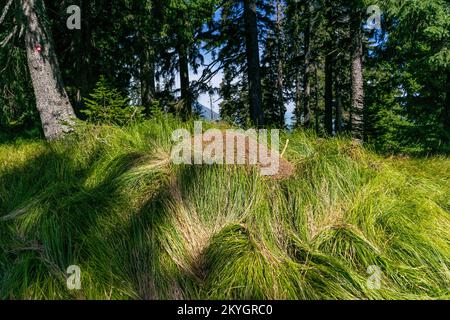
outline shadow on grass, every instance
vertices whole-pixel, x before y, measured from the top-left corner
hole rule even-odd
[[[180,269],[166,250],[169,237],[179,237],[172,226],[172,213],[166,204],[174,200],[170,190],[170,176],[151,172],[136,187],[126,179],[132,170],[148,159],[147,154],[130,152],[118,156],[110,160],[106,160],[100,147],[88,152],[88,157],[77,163],[69,147],[55,148],[50,145],[41,153],[22,164],[0,171],[0,298],[19,299],[165,299],[197,297],[200,289],[193,275]],[[82,292],[69,292],[66,286],[66,269],[72,265],[80,265],[82,273],[83,287]],[[180,173],[186,185],[194,185],[188,180],[195,178],[189,168]],[[131,204],[142,193],[140,203]]]
[[[94,234],[103,228],[107,228],[108,216],[118,208],[125,208],[127,200],[120,177],[130,170],[143,155],[136,153],[130,153],[119,156],[111,161],[104,176],[96,177],[93,182],[87,183],[95,173],[93,168],[102,155],[101,149],[97,149],[90,153],[90,157],[81,163],[76,163],[71,156],[70,150],[56,151],[50,147],[41,154],[23,164],[2,172],[0,176],[0,240],[2,244],[0,250],[0,298],[71,298],[65,287],[65,273],[68,266],[78,263],[82,265],[92,259],[92,249],[96,244],[91,242],[99,236]],[[48,289],[51,292],[34,293]],[[115,257],[110,257],[113,264]]]

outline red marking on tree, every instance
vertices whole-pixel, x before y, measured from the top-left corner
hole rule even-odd
[[[40,44],[38,44],[35,46],[35,49],[39,54],[42,50],[42,46],[41,48]]]

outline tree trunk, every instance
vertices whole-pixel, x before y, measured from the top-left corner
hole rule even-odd
[[[343,111],[342,113],[343,108],[342,103],[342,86],[341,84],[342,78],[338,71],[336,75],[335,94],[336,99],[335,108],[335,133],[337,134],[341,132],[343,127],[342,122],[342,117]]]
[[[315,111],[314,109],[315,117],[315,127],[316,133],[319,133],[320,129],[319,118],[319,85],[318,74],[317,65],[314,66],[315,86],[315,92],[314,90],[315,96]]]
[[[448,71],[447,69],[446,80],[446,94],[441,118],[442,118],[443,127],[444,131],[444,143],[449,144],[450,142],[450,68]]]
[[[285,128],[285,120],[284,97],[283,93],[284,79],[284,59],[282,45],[283,47],[282,34],[282,15],[281,0],[276,0],[276,8],[277,18],[276,22],[277,42],[278,59],[277,82],[277,98],[280,116],[279,122],[280,128]]]
[[[248,70],[250,113],[251,120],[255,126],[260,127],[264,125],[264,115],[262,105],[261,71],[260,67],[259,44],[258,40],[257,19],[256,0],[244,0],[244,13],[246,41],[247,64]]]
[[[162,3],[158,1],[157,2],[153,2],[149,13],[147,9],[147,3],[145,2],[140,3],[139,8],[142,12],[139,16],[140,26],[140,30],[138,34],[140,39],[140,47],[141,51],[140,60],[140,72],[141,94],[141,99],[143,107],[148,115],[151,113],[151,109],[156,97],[156,55],[154,47],[156,43],[152,40],[152,36],[147,32],[149,21],[153,21],[152,26],[150,30],[150,34],[155,31],[152,27],[160,24],[156,22],[163,16],[162,7]]]
[[[26,47],[28,65],[31,77],[35,95],[37,108],[39,112],[45,137],[49,140],[61,138],[64,134],[72,130],[74,123],[75,115],[63,85],[59,68],[51,37],[45,29],[42,17],[45,15],[44,3],[40,0],[22,0],[22,8],[26,21],[25,43]]]
[[[364,93],[363,70],[363,46],[362,39],[361,14],[354,14],[353,16],[351,29],[352,43],[351,65],[352,83],[352,96],[351,100],[352,104],[351,109],[351,129],[353,137],[362,141],[364,137]]]
[[[193,104],[192,97],[190,90],[189,67],[189,63],[188,54],[186,48],[184,44],[181,44],[179,50],[179,58],[180,78],[181,94],[181,98],[183,105],[182,119],[186,120],[192,117],[192,105]]]
[[[307,0],[306,7],[306,14],[307,26],[304,33],[305,49],[304,47],[305,57],[305,70],[303,80],[304,95],[303,96],[303,107],[304,127],[309,128],[311,125],[311,110],[310,106],[311,96],[311,86],[310,81],[311,65],[311,49],[310,42],[312,29],[311,22],[311,4]]]
[[[296,124],[295,122],[296,127],[300,127],[302,123],[303,118],[302,93],[302,79],[300,71],[297,70],[296,78],[295,82],[296,86],[295,91],[295,110]]]
[[[154,101],[155,97],[156,90],[155,79],[155,65],[154,56],[152,51],[144,41],[143,52],[141,56],[141,80],[140,78],[141,85],[141,96],[142,104],[144,107],[148,115],[150,113],[150,109]]]
[[[74,109],[78,112],[84,107],[83,98],[87,97],[95,85],[98,78],[92,71],[92,67],[89,65],[92,60],[92,55],[93,49],[91,23],[92,19],[91,10],[91,3],[87,0],[81,0],[80,4],[82,16],[81,23],[81,30],[76,31],[77,38],[73,45],[77,51],[76,70],[78,75],[77,80],[77,87],[78,87]]]
[[[333,135],[333,61],[333,57],[331,54],[327,54],[325,60],[325,127],[326,131],[329,135]]]
[[[325,58],[325,120],[324,118],[326,134],[333,135],[333,79],[335,56],[335,38],[334,29],[332,28],[331,40],[330,38],[325,45],[326,50],[327,50]],[[327,8],[326,11],[326,18],[328,26],[332,27],[333,23],[333,7],[332,2],[333,1],[329,0],[325,2]]]

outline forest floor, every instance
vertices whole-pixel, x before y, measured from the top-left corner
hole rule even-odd
[[[170,160],[172,131],[183,125],[173,119],[163,118],[123,129],[111,127],[83,128],[62,142],[20,141],[0,145],[0,298],[35,299],[372,299],[450,299],[450,157],[414,158],[380,156],[345,138],[321,139],[310,133],[300,131],[283,135],[282,143],[291,140],[284,156],[295,168],[295,174],[283,179],[270,179],[260,176],[256,170],[225,166],[174,166]],[[81,271],[81,290],[69,290],[66,283],[68,267],[74,265]]]

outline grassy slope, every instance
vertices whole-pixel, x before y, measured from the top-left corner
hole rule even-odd
[[[107,128],[87,130],[71,140],[47,145],[41,141],[0,146],[0,298],[65,299],[195,298],[278,299],[360,299],[449,298],[450,236],[450,158],[437,158],[417,160],[381,158],[344,139],[322,140],[301,132],[292,135],[286,157],[297,166],[296,177],[283,181],[268,180],[238,168],[222,167],[175,167],[169,163],[170,133],[180,126],[175,120],[162,119],[127,129]],[[83,290],[71,292],[65,288],[65,269],[74,264],[81,266]],[[367,268],[376,264],[383,272],[381,290],[369,290]]]

